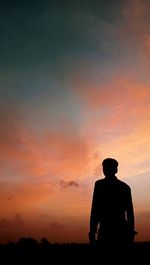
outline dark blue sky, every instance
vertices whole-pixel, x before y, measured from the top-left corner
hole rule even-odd
[[[102,53],[102,56],[106,56],[104,50],[100,51],[97,51],[97,44],[88,34],[89,29],[95,31],[94,27],[97,19],[104,23],[109,23],[113,24],[118,23],[121,18],[120,9],[122,6],[123,1],[45,1],[5,1],[1,3],[0,15],[1,47],[0,46],[1,54],[1,65],[3,65],[3,69],[17,68],[17,70],[22,69],[31,69],[40,65],[46,66],[47,64],[52,66],[59,61],[61,56],[68,54],[72,55],[72,53],[78,56],[90,56],[90,52],[96,51]],[[105,25],[100,25],[100,32],[105,37],[104,29]]]
[[[82,68],[88,69],[94,74],[95,70],[92,65],[97,63],[99,67],[108,69],[108,62],[110,65],[119,60],[118,59],[123,50],[119,48],[118,41],[112,28],[120,23],[121,19],[121,12],[124,1],[2,1],[0,11],[0,32],[1,36],[0,47],[0,62],[1,76],[0,80],[1,90],[1,97],[13,99],[21,100],[29,97],[35,93],[39,93],[39,90],[47,89],[52,91],[52,98],[57,89],[61,95],[64,85],[67,86],[66,82],[70,76],[70,71],[74,71],[80,63]],[[60,84],[56,85],[57,81]],[[116,51],[116,45],[118,48]]]

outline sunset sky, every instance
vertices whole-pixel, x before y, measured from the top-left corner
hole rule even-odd
[[[101,166],[102,160],[107,157],[113,157],[119,161],[119,170],[117,177],[131,186],[136,219],[137,241],[146,241],[150,240],[150,133],[150,1],[146,0],[70,0],[41,0],[37,1],[29,0],[5,0],[0,3],[0,243],[18,239],[23,236],[31,236],[38,239],[45,237],[52,242],[88,242],[89,220],[93,188],[96,180],[103,177]]]

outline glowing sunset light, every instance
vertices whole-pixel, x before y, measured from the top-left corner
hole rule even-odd
[[[89,218],[93,188],[96,180],[103,177],[101,163],[105,157],[115,157],[119,162],[118,178],[126,182],[131,186],[135,210],[137,237],[137,241],[150,241],[149,215],[150,195],[149,189],[150,185],[150,70],[150,3],[145,0],[113,1],[109,3],[105,1],[61,1],[43,1],[37,4],[33,0],[22,3],[14,0],[12,4],[2,2],[0,12],[1,22],[1,37],[2,41],[1,54],[0,93],[0,216],[0,243],[15,240],[19,237],[28,235],[39,239],[45,237],[54,242],[88,242]]]

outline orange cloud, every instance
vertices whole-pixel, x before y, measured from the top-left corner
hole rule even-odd
[[[8,243],[8,241],[19,241],[20,238],[25,237],[31,237],[41,241],[41,239],[45,237],[46,238],[51,242],[53,243],[57,242],[61,243],[72,242],[87,242],[88,239],[87,234],[88,229],[86,220],[79,220],[77,217],[74,223],[72,221],[52,219],[48,217],[46,220],[44,215],[42,215],[36,219],[35,218],[31,219],[25,218],[20,214],[16,214],[16,215],[10,218],[6,218],[0,219],[0,243]]]
[[[1,174],[3,178],[6,176],[10,168],[11,174],[12,175],[30,174],[34,175],[45,174],[45,169],[43,173],[43,168],[40,167],[39,160],[41,160],[42,155],[40,155],[38,140],[36,136],[32,135],[30,131],[25,124],[22,116],[20,110],[16,110],[9,108],[6,106],[1,109],[0,122],[0,144],[1,154],[0,158],[1,162]],[[8,167],[8,170],[5,169]]]
[[[43,133],[43,135],[39,135],[27,128],[27,124],[24,123],[22,117],[20,117],[19,113],[14,113],[11,110],[3,109],[3,113],[0,117],[0,137],[1,159],[1,174],[3,179],[9,175],[9,170],[11,171],[11,175],[34,176],[41,176],[49,174],[51,176],[60,175],[61,179],[65,177],[71,178],[74,176],[78,176],[82,175],[82,170],[85,166],[88,161],[88,145],[85,140],[83,136],[81,136],[79,132],[71,130],[71,133],[66,132],[58,130],[58,131]],[[8,167],[8,170],[5,169]]]
[[[89,147],[84,137],[78,132],[73,130],[69,133],[63,131],[47,132],[42,135],[37,134],[28,128],[19,112],[8,111],[7,109],[3,108],[3,114],[0,118],[1,123],[0,128],[1,165],[0,172],[1,186],[0,190],[1,216],[9,216],[17,212],[26,213],[31,212],[49,211],[52,213],[60,211],[63,216],[66,205],[67,197],[64,205],[64,201],[60,182],[62,179],[65,186],[72,187],[78,186],[78,180],[83,178],[89,159]],[[62,197],[62,202],[61,202],[57,198]],[[70,193],[70,202],[73,200]],[[68,188],[65,193],[69,193]],[[67,212],[70,212],[69,208],[67,208]]]
[[[79,187],[79,184],[75,181],[71,181],[65,182],[67,181],[61,181],[60,184],[62,188],[68,188],[72,187],[75,188]]]
[[[148,82],[140,81],[135,71],[127,73],[123,73],[122,70],[113,69],[113,73],[109,79],[98,80],[98,78],[95,80],[87,74],[87,78],[80,73],[77,80],[76,75],[75,76],[74,89],[84,103],[83,106],[87,115],[83,125],[83,131],[92,147],[93,153],[100,150],[101,155],[98,160],[103,159],[108,156],[112,156],[119,160],[121,167],[118,174],[123,178],[127,176],[130,177],[149,170],[149,166],[144,164],[144,161],[148,161],[149,157],[149,152],[148,147],[150,143],[149,136],[149,131],[150,109],[149,105],[150,99],[150,92]],[[95,163],[89,162],[93,171],[93,175],[96,177],[101,176],[101,172],[99,166],[99,160]],[[141,167],[137,167],[140,163]]]
[[[46,204],[48,200],[52,199],[51,198],[54,194],[55,190],[55,186],[45,180],[35,180],[29,179],[27,182],[27,180],[15,182],[10,181],[12,182],[7,183],[1,182],[0,195],[1,211],[0,216],[9,216],[17,212],[26,213],[30,212],[32,216],[32,212],[37,211],[37,208],[44,203]]]
[[[149,105],[150,93],[149,86],[138,81],[135,74],[124,74],[119,72],[116,74],[115,72],[111,79],[100,82],[95,85],[93,79],[92,81],[84,79],[79,81],[80,82],[75,82],[74,86],[77,92],[86,104],[85,109],[86,107],[87,111],[96,112],[96,115],[92,114],[92,121],[97,120],[98,127],[105,126],[111,128],[121,122],[126,122],[126,125],[130,123],[132,126],[131,122],[135,124],[140,122],[144,121],[149,119]],[[99,115],[97,114],[99,110]]]
[[[84,138],[76,133],[75,131],[75,134],[70,134],[62,132],[49,132],[45,138],[44,140],[44,144],[47,148],[48,157],[50,165],[56,170],[57,174],[61,175],[64,179],[65,176],[68,179],[72,179],[72,177],[78,177],[82,176],[83,172],[83,170],[88,162],[89,158],[89,155],[88,144]]]

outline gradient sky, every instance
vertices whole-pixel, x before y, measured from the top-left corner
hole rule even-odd
[[[103,177],[101,169],[101,161],[106,157],[115,157],[119,162],[118,178],[126,182],[131,186],[135,211],[136,220],[137,240],[150,240],[150,230],[149,226],[150,214],[150,122],[150,2],[146,0],[121,0],[107,1],[91,0],[83,1],[43,0],[39,1],[17,0],[11,1],[5,0],[0,3],[0,151],[0,241],[16,240],[21,236],[32,236],[38,239],[46,237],[53,242],[88,242],[89,216],[93,189],[95,180]]]

